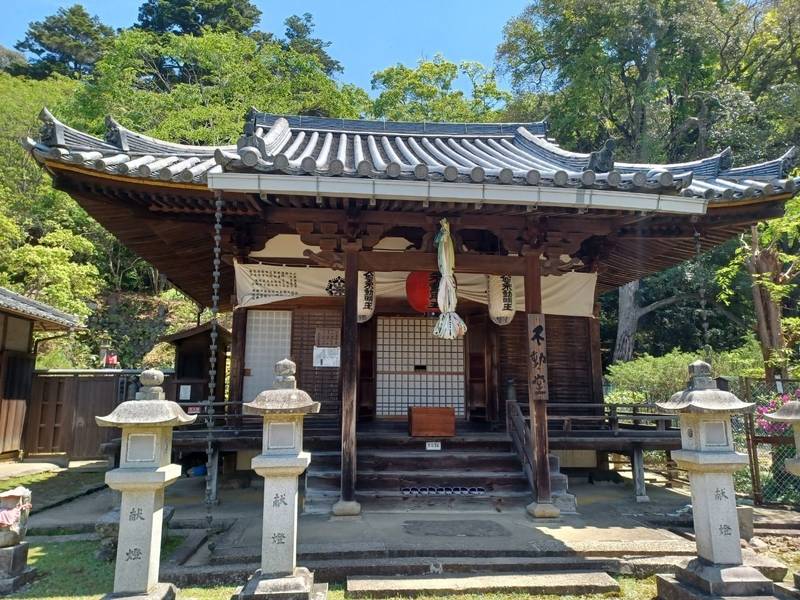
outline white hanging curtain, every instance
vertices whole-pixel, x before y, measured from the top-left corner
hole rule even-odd
[[[508,325],[513,320],[515,313],[515,295],[512,277],[509,275],[488,275],[488,310],[491,321],[500,326]]]
[[[441,277],[438,290],[437,301],[441,313],[432,335],[445,339],[453,339],[463,336],[467,330],[467,326],[456,312],[457,300],[457,290],[454,275],[455,256],[453,242],[450,234],[449,223],[445,218],[440,221],[441,228],[436,237],[438,264]]]
[[[375,281],[374,272],[363,272],[359,271],[358,276],[357,323],[367,322],[373,316],[375,307]]]

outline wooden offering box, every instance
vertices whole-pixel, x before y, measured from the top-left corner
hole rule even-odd
[[[439,408],[409,407],[408,411],[409,435],[413,437],[451,437],[455,436],[455,410],[452,408]]]

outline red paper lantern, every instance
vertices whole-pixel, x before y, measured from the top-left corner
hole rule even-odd
[[[418,312],[426,314],[435,313],[439,312],[436,299],[440,277],[439,272],[416,271],[409,274],[406,281],[406,292],[409,305]]]

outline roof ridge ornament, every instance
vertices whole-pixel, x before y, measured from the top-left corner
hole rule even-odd
[[[237,141],[237,151],[246,166],[256,166],[260,160],[273,161],[277,154],[291,138],[292,132],[287,119],[280,117],[270,127],[254,124],[252,133],[241,135]]]
[[[796,146],[792,146],[780,157],[781,161],[781,177],[787,176],[793,167],[796,165],[798,157],[798,151]]]
[[[111,115],[106,115],[104,123],[106,130],[104,138],[106,142],[115,146],[126,152],[129,151],[129,146],[127,136],[128,130],[117,122]]]
[[[616,147],[616,140],[613,138],[608,138],[601,149],[590,153],[587,168],[596,172],[603,173],[611,172],[614,168],[614,151]]]
[[[717,174],[728,170],[732,168],[733,164],[733,158],[734,158],[732,149],[729,145],[719,153],[718,158],[718,167]]]
[[[38,116],[43,123],[40,129],[40,143],[50,146],[65,146],[64,129],[64,124],[56,118],[54,116],[47,107],[43,107]]]

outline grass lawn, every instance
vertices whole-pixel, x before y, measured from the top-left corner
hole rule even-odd
[[[49,600],[84,600],[95,599],[112,590],[113,584],[113,564],[96,560],[94,554],[99,544],[94,541],[80,541],[38,545],[31,548],[29,555],[29,564],[38,568],[38,578],[26,588],[10,597],[17,598]],[[638,580],[627,577],[620,577],[622,591],[620,597],[624,600],[649,600],[655,596],[655,579]],[[229,600],[235,587],[182,588],[180,598],[202,600]],[[531,597],[525,594],[499,594],[449,596],[455,600],[522,600]],[[330,600],[344,600],[344,592],[342,586],[334,586],[329,595]],[[165,554],[177,547],[179,540],[171,537],[165,545]],[[570,597],[558,596],[539,596],[543,600]],[[593,596],[598,599],[604,596]]]
[[[0,480],[0,490],[8,490],[20,485],[32,490],[32,501],[34,513],[69,499],[98,488],[104,484],[104,472],[98,472],[71,470],[59,470],[8,478]]]
[[[31,548],[28,562],[39,570],[38,577],[31,585],[11,596],[15,598],[58,600],[76,599],[81,600],[95,599],[112,590],[113,584],[113,564],[96,560],[94,554],[99,544],[95,541],[74,541],[38,545]],[[789,574],[800,568],[800,538],[766,538],[770,546],[769,555],[786,563],[790,568]],[[620,599],[625,600],[650,600],[655,597],[655,578],[639,580],[629,577],[618,577],[621,588]],[[180,598],[202,600],[229,600],[234,590],[233,586],[183,588]],[[525,594],[498,593],[494,594],[469,594],[447,597],[455,600],[523,600],[531,597]],[[165,555],[177,548],[181,539],[176,536],[167,540],[163,550]],[[344,592],[342,586],[333,586],[329,595],[330,600],[344,600]],[[555,600],[559,598],[593,598],[597,600],[605,596],[570,597],[566,596],[538,596],[537,600]],[[435,597],[418,597],[422,600],[434,600]]]

